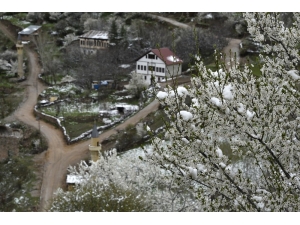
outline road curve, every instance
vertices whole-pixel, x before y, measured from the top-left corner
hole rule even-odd
[[[41,158],[44,162],[42,184],[40,198],[40,211],[46,211],[54,193],[57,189],[63,185],[66,177],[67,169],[69,165],[74,165],[83,159],[88,157],[88,148],[89,140],[84,141],[70,145],[66,145],[61,131],[57,129],[53,126],[43,121],[40,121],[41,132],[46,138],[49,146],[46,152],[37,156],[37,158]],[[37,53],[33,50],[26,47],[24,48],[29,60],[29,74],[25,83],[27,85],[25,101],[20,106],[14,113],[15,118],[38,129],[38,122],[34,116],[33,109],[36,103],[38,94],[42,92],[46,87],[38,81],[38,75],[41,70],[38,60]],[[116,129],[125,129],[130,124],[135,124],[152,112],[158,110],[159,102],[155,100],[139,112],[116,127],[100,134],[100,141],[101,141],[116,133]],[[16,37],[2,24],[0,19],[0,28],[12,41],[16,42]],[[152,15],[157,18],[161,19],[183,28],[188,28],[189,26],[170,19]]]
[[[44,160],[44,162],[40,200],[40,211],[46,211],[55,191],[64,184],[67,169],[69,165],[74,165],[84,158],[88,157],[88,148],[89,140],[70,145],[66,145],[61,131],[57,129],[53,126],[43,121],[40,121],[40,126],[42,134],[46,137],[48,144],[48,148],[46,152],[35,157]],[[26,47],[24,49],[29,60],[29,74],[25,83],[27,87],[26,90],[25,99],[18,109],[14,112],[13,117],[25,123],[38,129],[39,125],[33,113],[33,109],[37,102],[37,97],[46,87],[38,81],[38,75],[41,70],[36,52],[33,50]],[[157,110],[159,105],[158,101],[155,100],[139,112],[116,127],[101,134],[100,139],[101,141],[116,133],[116,129],[125,129],[130,124],[137,124],[142,118],[146,117],[149,113]],[[0,20],[0,29],[14,42],[16,42],[16,38]]]

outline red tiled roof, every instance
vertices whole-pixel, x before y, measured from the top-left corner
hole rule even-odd
[[[157,49],[152,49],[144,54],[135,60],[137,61],[141,58],[147,54],[151,52],[153,53],[163,61],[168,67],[168,65],[181,64],[183,61],[176,56],[169,48],[161,48]]]
[[[151,53],[152,52],[163,61],[167,64],[165,65],[181,64],[183,61],[176,56],[169,48],[160,48],[158,49],[151,49]]]

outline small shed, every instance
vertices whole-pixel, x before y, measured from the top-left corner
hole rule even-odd
[[[67,185],[68,191],[74,190],[73,189],[75,185],[76,184],[77,184],[81,183],[82,179],[82,177],[77,175],[67,175],[66,183]]]
[[[24,41],[30,41],[30,38],[33,36],[38,36],[40,31],[41,26],[33,25],[31,25],[27,27],[20,32],[19,33],[21,36],[21,40]]]

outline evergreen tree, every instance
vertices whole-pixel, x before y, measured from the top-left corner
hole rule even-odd
[[[113,20],[111,26],[109,36],[110,41],[112,41],[116,40],[116,39],[118,36],[118,28],[115,20]]]

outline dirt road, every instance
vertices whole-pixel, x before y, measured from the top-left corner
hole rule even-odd
[[[228,69],[232,66],[230,65],[234,65],[234,62],[231,61],[232,57],[234,59],[236,55],[236,61],[239,62],[240,62],[239,49],[241,41],[240,39],[230,39],[228,45],[223,49],[223,53],[226,54],[225,62],[226,64],[226,68]],[[227,64],[230,63],[232,64]]]
[[[41,133],[46,137],[49,147],[46,152],[36,156],[35,160],[44,162],[40,199],[40,211],[46,211],[49,204],[55,191],[64,184],[64,181],[66,177],[67,169],[69,165],[74,165],[84,158],[88,157],[88,148],[89,140],[70,145],[66,145],[61,132],[53,126],[40,120]],[[37,97],[45,88],[38,80],[38,75],[41,69],[38,60],[37,54],[31,49],[24,47],[29,60],[29,66],[30,72],[24,84],[27,85],[25,100],[9,119],[15,118],[38,129],[38,122],[33,114],[33,109],[36,103]],[[116,133],[116,129],[125,129],[130,124],[135,124],[152,112],[157,110],[159,105],[158,101],[156,100],[120,125],[112,129],[105,132],[100,135],[100,141],[101,141]],[[0,22],[0,28],[12,41],[16,42],[16,37]],[[189,26],[181,23],[178,26],[187,28]],[[166,21],[171,19],[163,18]],[[162,19],[158,16],[155,17]],[[171,22],[174,23],[173,19]]]
[[[66,145],[61,132],[53,126],[40,120],[40,126],[42,134],[46,137],[49,147],[46,152],[36,156],[35,160],[44,162],[40,199],[40,211],[45,211],[52,198],[53,194],[64,182],[67,171],[68,165],[74,165],[84,158],[88,157],[88,148],[89,140],[71,145]],[[13,120],[17,119],[38,129],[38,122],[34,116],[33,109],[36,103],[38,94],[42,92],[45,88],[38,80],[38,75],[41,69],[38,62],[38,57],[34,51],[25,47],[26,54],[29,60],[29,69],[30,71],[26,81],[23,84],[27,86],[25,100],[8,120]],[[116,129],[125,129],[130,124],[135,124],[145,117],[151,112],[156,111],[159,105],[158,101],[153,101],[153,102],[123,123],[116,127],[101,134],[100,139],[101,141],[116,133]],[[0,22],[0,28],[12,41],[16,42],[16,37]]]
[[[239,48],[241,41],[240,39],[228,39],[228,45],[225,47],[224,48],[222,52],[225,54],[226,54],[225,62],[226,64],[226,68],[229,69],[231,65],[228,65],[228,64],[231,60],[229,59],[234,58],[235,54],[236,55],[236,59],[238,63],[240,61],[239,52]],[[154,15],[150,13],[146,13],[146,16],[159,20],[168,22],[169,23],[178,27],[186,29],[187,28],[192,28],[192,27],[188,25],[177,21],[173,19],[167,18],[160,16]],[[233,64],[235,62],[232,62],[232,66]]]
[[[184,29],[189,28],[190,28],[190,26],[186,24],[182,23],[172,19],[160,16],[155,15],[148,13],[145,15],[154,19],[156,19],[167,22],[173,25]]]

